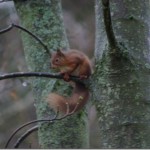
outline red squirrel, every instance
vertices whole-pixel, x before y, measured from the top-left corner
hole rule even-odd
[[[65,81],[70,81],[69,76],[72,75],[78,76],[81,79],[85,79],[89,77],[91,75],[92,71],[91,63],[89,59],[85,54],[81,52],[76,50],[72,50],[66,51],[57,50],[57,51],[52,53],[51,62],[51,68],[56,69],[60,71],[60,74],[62,74]],[[68,113],[75,112],[79,111],[86,103],[89,97],[89,91],[85,86],[83,83],[75,82],[73,80],[74,84],[74,88],[70,97],[63,97],[63,96],[52,93],[48,95],[47,101],[52,108],[56,111],[58,111],[62,113],[67,113],[67,111],[69,111]]]

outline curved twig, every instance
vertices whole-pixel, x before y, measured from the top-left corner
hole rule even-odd
[[[15,135],[15,134],[23,128],[34,123],[43,122],[50,122],[54,121],[57,117],[59,113],[59,111],[57,111],[57,112],[53,119],[47,118],[49,119],[43,119],[33,120],[24,124],[15,130],[10,137],[7,142],[5,146],[5,148],[7,148],[11,140]]]
[[[30,35],[40,43],[44,48],[51,58],[51,54],[47,46],[47,45],[44,44],[41,39],[32,33],[28,30],[24,28],[21,26],[14,24],[12,24],[13,26],[22,30]]]
[[[105,27],[106,32],[109,44],[112,50],[114,51],[115,48],[117,48],[117,44],[115,36],[113,31],[112,24],[111,16],[110,9],[110,4],[109,0],[102,0],[103,11],[103,15]]]
[[[0,34],[2,34],[9,31],[14,27],[19,29],[27,33],[40,43],[44,48],[51,58],[51,54],[47,46],[47,45],[44,44],[41,39],[28,30],[21,26],[17,25],[13,23],[6,28],[2,30],[0,30]]]
[[[18,148],[22,141],[27,137],[29,136],[27,135],[29,135],[33,132],[38,130],[39,126],[37,125],[33,127],[26,131],[17,141],[14,145],[13,148]]]
[[[13,28],[13,25],[9,25],[7,28],[0,30],[0,34],[2,34],[9,31]]]
[[[70,111],[69,113],[69,105],[70,104],[66,103],[67,107],[67,110],[65,115],[60,118],[56,118],[56,120],[61,120],[69,116],[70,116],[75,113],[76,110],[79,104],[78,102],[71,113]]]
[[[79,103],[77,103],[73,111],[69,113],[69,105],[70,104],[66,103],[67,107],[67,111],[65,115],[59,118],[57,118],[57,117],[59,113],[59,108],[54,118],[52,119],[40,119],[31,121],[24,124],[15,130],[10,137],[7,142],[5,146],[5,148],[7,148],[9,144],[12,139],[16,134],[18,132],[23,128],[34,123],[45,122],[47,122],[52,123],[52,122],[61,120],[67,117],[73,115],[76,110],[78,106]],[[30,130],[26,130],[28,131],[22,135],[18,140],[14,146],[15,149],[17,144],[17,148],[22,140],[23,141],[28,135],[29,135],[34,131],[35,131],[40,127],[38,126],[36,130],[34,127],[29,129]]]

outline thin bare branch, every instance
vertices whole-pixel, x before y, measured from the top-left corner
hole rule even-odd
[[[28,130],[22,135],[20,137],[14,145],[13,148],[18,148],[21,143],[24,142],[22,141],[26,139],[24,138],[26,138],[33,132],[38,130],[39,129],[39,125],[37,125],[33,127]],[[79,104],[78,102],[72,112],[69,113],[69,105],[70,104],[66,103],[67,107],[67,110],[66,115],[65,115],[62,117],[57,119],[57,117],[59,113],[59,111],[57,111],[57,113],[53,119],[54,122],[56,120],[61,120],[73,114],[74,114],[74,113],[76,110]],[[43,123],[43,120],[36,120],[39,122],[40,121],[41,122],[42,121]],[[51,123],[52,121],[52,120],[50,121]],[[31,122],[30,123],[31,125]]]
[[[45,72],[47,73],[41,72],[13,72],[15,73],[11,73],[0,75],[0,80],[8,79],[12,78],[25,77],[39,77],[54,78],[60,79],[63,77],[59,74],[52,74]]]
[[[66,110],[66,114],[69,114],[69,103],[67,101],[66,105],[67,109]]]
[[[7,28],[0,30],[0,34],[6,33],[6,32],[10,31],[13,27],[13,25],[9,25]]]
[[[110,10],[110,4],[109,0],[102,0],[103,12],[104,21],[105,27],[106,32],[110,48],[114,51],[114,49],[118,48],[117,47],[117,44],[113,30],[112,25],[111,15]]]
[[[5,148],[7,148],[9,144],[12,139],[16,134],[18,132],[23,128],[29,125],[40,122],[51,122],[55,120],[56,120],[56,119],[58,115],[59,111],[57,111],[56,116],[55,114],[54,118],[50,119],[51,118],[45,119],[43,119],[33,120],[24,124],[15,130],[10,137],[7,142],[5,146]]]
[[[67,111],[65,115],[59,118],[57,118],[59,113],[59,108],[55,116],[53,117],[55,118],[49,119],[51,118],[45,119],[40,119],[31,121],[24,124],[15,130],[10,137],[7,142],[5,146],[5,148],[7,148],[9,144],[12,139],[16,134],[18,132],[25,127],[32,124],[42,122],[46,122],[51,123],[55,121],[59,121],[66,118],[67,117],[73,115],[76,110],[79,103],[77,103],[77,104],[72,112],[69,113],[69,105],[70,104],[66,103],[67,107]],[[35,125],[33,128],[31,128],[20,137],[14,146],[14,148],[17,148],[22,141],[29,135],[34,131],[38,130],[39,126],[36,127]]]
[[[48,48],[48,46],[43,43],[41,39],[28,30],[18,25],[14,24],[13,25],[13,26],[22,30],[27,33],[39,42],[44,48],[51,58],[51,54]]]
[[[0,80],[11,79],[12,78],[27,77],[41,77],[50,78],[63,79],[63,75],[59,74],[50,73],[46,72],[13,72],[15,73],[11,73],[0,75]],[[77,81],[80,79],[78,77],[74,76],[70,76],[70,79],[73,80]]]
[[[80,103],[77,103],[74,109],[70,114],[71,114],[75,113],[76,110],[79,104]]]
[[[23,141],[24,139],[25,141],[25,138],[29,136],[32,132],[37,131],[39,127],[38,125],[35,126],[26,131],[17,141],[14,145],[13,148],[18,148],[19,146]]]
[[[0,0],[0,3],[10,1],[14,1],[12,0]]]
[[[5,33],[9,31],[14,27],[19,29],[27,33],[40,43],[44,48],[46,50],[46,54],[47,52],[51,58],[51,54],[46,44],[43,43],[41,39],[28,30],[21,26],[17,25],[13,23],[6,28],[2,30],[0,30],[0,34],[1,34]]]
[[[71,113],[69,109],[71,108],[69,108],[69,104],[67,103],[66,102],[67,108],[67,113],[63,116],[60,118],[56,118],[56,120],[61,120],[69,116],[70,116],[75,113],[76,110],[79,104],[78,102]]]

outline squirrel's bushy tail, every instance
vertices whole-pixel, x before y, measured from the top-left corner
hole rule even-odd
[[[72,111],[76,112],[82,108],[86,103],[89,97],[89,91],[85,86],[84,84],[79,82],[75,82],[75,85],[73,90],[72,93],[71,97],[64,97],[60,95],[53,93],[49,94],[47,99],[46,99],[51,108],[52,108],[56,111],[62,112],[63,113],[67,113],[67,109],[68,109],[70,114]]]

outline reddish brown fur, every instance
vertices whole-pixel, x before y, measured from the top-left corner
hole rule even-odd
[[[70,113],[75,109],[74,113],[75,112],[76,112],[82,108],[86,103],[89,97],[89,92],[87,88],[84,87],[86,86],[80,83],[75,83],[75,88],[74,88],[72,96],[67,98],[64,97],[56,94],[54,93],[49,94],[48,98],[47,99],[48,104],[49,102],[50,107],[52,107],[55,111],[59,110],[61,112],[65,114],[66,112],[67,114],[67,107],[69,106],[69,113]],[[68,102],[68,106],[67,105]]]
[[[60,71],[60,73],[64,75],[64,80],[69,81],[69,75],[74,75],[78,76],[82,79],[84,78],[88,78],[91,74],[92,72],[91,63],[87,56],[83,53],[76,50],[72,50],[64,52],[63,52],[59,50],[56,52],[55,52],[52,54],[51,67]],[[59,109],[60,112],[66,113],[67,109],[67,104],[65,103],[68,103],[69,107],[69,112],[72,112],[77,105],[77,110],[76,108],[75,112],[79,110],[85,105],[87,101],[89,96],[89,92],[85,85],[81,83],[75,82],[75,86],[73,91],[71,97],[67,98],[64,97],[56,94],[54,93],[52,93],[48,96],[47,100],[50,105],[53,109],[57,111]]]

